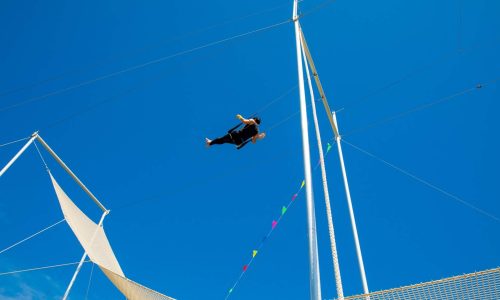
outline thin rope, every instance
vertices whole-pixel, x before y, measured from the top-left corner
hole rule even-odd
[[[500,219],[494,215],[484,210],[479,208],[457,196],[448,192],[441,188],[413,174],[375,155],[349,142],[344,139],[342,139],[343,142],[349,145],[359,151],[373,158],[378,160],[388,166],[398,171],[419,182],[447,196],[452,199],[453,199],[470,208],[500,223]]]
[[[17,143],[23,141],[30,139],[32,137],[26,137],[24,138],[23,138],[12,141],[2,144],[0,144],[0,147],[2,147]]]
[[[324,8],[330,4],[336,1],[337,0],[327,0],[320,3],[314,7],[308,10],[303,13],[299,14],[299,18],[301,18],[310,14],[315,13],[315,12]],[[299,3],[301,2],[300,0]]]
[[[51,123],[41,128],[46,129],[51,128],[71,119],[81,114],[91,110],[107,102],[110,102],[116,100],[117,96],[113,96],[106,99],[94,105],[81,110],[61,119]],[[266,110],[273,104],[282,99],[283,99],[295,89],[297,88],[297,84],[296,86],[292,87],[276,98],[272,100],[267,104],[260,109],[259,108],[259,112],[262,112]],[[136,205],[145,202],[153,201],[164,196],[162,195],[153,196],[125,204],[119,207],[115,208],[115,210],[118,209],[126,208],[132,205]],[[282,125],[294,117],[299,114],[300,110],[289,115],[283,119],[275,123],[268,128],[266,128],[266,133]],[[128,90],[129,91],[137,89],[138,87]],[[178,191],[184,191],[187,187]],[[319,102],[322,99],[318,99]]]
[[[382,93],[383,92],[388,90],[411,78],[417,74],[427,70],[434,66],[439,62],[444,61],[449,58],[456,54],[456,50],[439,56],[435,59],[430,61],[429,63],[421,65],[415,69],[406,74],[399,78],[363,96],[357,100],[347,105],[336,111],[336,113],[342,112],[347,109],[351,109],[357,107],[368,100],[372,99],[372,97]]]
[[[260,32],[272,29],[291,22],[291,18],[274,24],[233,36],[205,44],[200,46],[185,50],[147,62],[130,67],[111,73],[89,80],[55,91],[40,96],[36,96],[20,102],[0,108],[0,112],[4,112],[20,106],[35,102],[72,90],[106,79],[110,78],[155,64],[177,57],[210,47],[236,39]]]
[[[47,269],[56,268],[74,265],[79,264],[79,262],[72,262],[74,263],[69,263],[54,265],[41,267],[26,269],[21,270],[13,271],[8,272],[0,273],[0,276],[16,274],[21,273]],[[86,263],[91,261],[89,260],[87,260],[83,262]]]
[[[175,74],[175,69],[169,68],[166,69],[167,72],[162,71],[149,78],[129,87],[129,88],[124,90],[119,93],[106,97],[99,101],[84,108],[78,110],[66,116],[45,125],[40,128],[42,130],[52,128],[70,120],[78,116],[91,111],[105,104],[116,101],[120,100],[124,97],[129,96],[130,94],[139,90],[150,84],[157,82],[160,80],[165,79],[165,76]],[[191,60],[183,64],[184,67],[193,64],[199,60]],[[214,56],[211,54],[202,58],[204,59]]]
[[[236,39],[260,32],[269,30],[294,21],[290,18],[283,21],[267,26],[219,40],[186,50],[182,51],[144,63],[133,66],[114,72],[89,80],[55,91],[40,96],[36,96],[20,102],[0,108],[0,113],[31,103],[75,89],[92,84],[92,83],[113,77],[149,66],[155,64],[177,57],[210,47]],[[327,0],[314,7],[310,10],[300,15],[299,18],[312,13],[326,6],[330,2],[334,2],[331,0]]]
[[[180,36],[165,39],[148,46],[138,48],[127,54],[122,53],[121,55],[116,53],[111,57],[111,61],[118,61],[115,57],[120,56],[122,58],[138,54],[148,50],[154,49],[166,43],[167,44],[184,40],[188,38],[211,30],[226,25],[238,22],[249,18],[268,13],[289,5],[289,2],[256,12],[251,13],[215,24],[210,25],[204,28],[191,31]],[[0,98],[15,93],[42,85],[51,82],[68,77],[68,76],[82,73],[110,63],[110,57],[107,57],[96,62],[87,67],[67,71],[57,75],[42,80],[9,90],[0,92]]]
[[[137,90],[142,87],[147,83],[151,81],[155,82],[160,79],[164,78],[162,74],[159,74],[162,76],[155,76],[152,80],[148,80],[144,81],[140,84],[115,95],[108,97],[103,100],[69,115],[53,122],[47,125],[42,127],[42,129],[46,129],[51,128],[67,121],[84,113],[92,110],[106,103],[118,100],[120,96],[124,96],[132,92]],[[282,94],[272,100],[259,109],[255,114],[259,114],[267,110],[271,106],[277,102],[283,99],[299,86],[295,85],[287,90]]]
[[[231,295],[234,290],[239,284],[241,280],[247,271],[247,270],[252,264],[254,260],[258,255],[257,253],[254,257],[252,254],[252,257],[246,265],[247,269],[243,270],[240,274],[238,278],[231,288],[228,291],[226,295],[225,300],[227,300]],[[270,229],[263,239],[261,240],[259,245],[255,250],[259,253],[265,244],[265,243],[269,237],[270,237],[277,227],[284,215],[285,214],[281,214],[277,219],[276,221],[276,225]],[[296,200],[296,195],[298,195],[302,189],[302,185],[296,192],[293,197],[286,207],[286,211],[290,210],[289,209]]]
[[[114,208],[114,211],[125,209],[148,202],[150,203],[163,200],[166,198],[172,197],[181,193],[192,189],[199,185],[204,185],[208,184],[217,180],[221,180],[225,178],[230,176],[234,176],[234,172],[238,170],[242,169],[242,167],[236,165],[231,168],[225,172],[214,173],[209,176],[203,176],[192,180],[183,185],[177,185],[173,188],[167,188],[168,191],[160,191],[155,195],[151,195],[137,200],[133,200],[129,202],[120,204],[121,205]],[[254,169],[259,167],[264,164],[268,163],[270,161],[275,161],[286,158],[282,155],[278,153],[266,157],[269,161],[261,160],[255,163],[249,164],[243,167],[243,169],[248,170]]]
[[[34,141],[34,144],[37,151],[41,160],[43,163],[45,167],[45,170],[49,171],[49,168],[42,154],[37,145],[36,141]]]
[[[65,221],[65,219],[63,219],[43,229],[16,243],[0,251],[0,255],[1,254],[19,245],[20,244],[29,240],[40,234]]]
[[[271,101],[258,110],[255,114],[259,114],[265,111],[271,106],[277,102],[283,99],[287,96],[293,91],[298,88],[298,85],[295,85],[282,94]]]
[[[299,86],[297,85],[292,87],[268,103],[258,110],[258,114],[266,110],[273,104],[280,100],[284,99],[288,95],[295,89]],[[145,202],[153,201],[157,198],[163,197],[163,195],[153,196],[149,197],[125,204],[114,209],[120,209],[128,207],[132,205],[136,205]],[[268,132],[283,124],[298,114],[301,111],[298,111],[293,113],[284,119],[277,122],[272,125],[268,128],[266,128],[266,132]],[[58,121],[53,124],[62,122],[70,118],[66,118]],[[193,186],[189,185],[189,187],[183,188],[178,192],[183,191],[187,188],[191,188]],[[76,116],[75,114],[70,117]]]
[[[282,125],[291,119],[296,116],[300,113],[300,110],[297,111],[289,115],[283,119],[272,125],[268,128],[267,127],[266,131],[270,131]]]
[[[259,110],[259,112],[262,112],[269,108],[271,105],[278,101],[282,99],[289,94],[295,89],[298,87],[294,86],[276,98],[274,99]],[[51,127],[59,123],[61,123],[83,112],[85,112],[81,111],[64,118],[49,125]],[[145,199],[126,204],[126,205],[118,207],[118,209],[130,206],[130,205],[134,205],[139,203],[152,200],[153,196]],[[297,114],[299,112],[295,112],[284,120],[281,121],[274,125],[269,129],[266,131],[268,131],[280,125],[288,120]],[[91,108],[87,108],[85,111],[87,111],[93,108],[92,106]],[[102,104],[103,103],[99,103],[95,106]]]
[[[441,98],[435,101],[421,105],[415,107],[406,111],[398,113],[398,114],[376,121],[365,126],[356,128],[347,132],[342,136],[348,136],[386,123],[405,116],[418,111],[424,110],[431,107],[436,105],[453,99],[466,94],[479,90],[500,80],[500,77],[483,84],[477,84],[477,85]]]
[[[291,119],[298,115],[300,113],[300,109],[291,114],[279,121],[273,124],[269,127],[265,130],[267,131],[270,131],[282,125],[287,122]],[[312,104],[307,104],[307,108],[309,108],[311,105]],[[317,101],[321,101],[321,99],[317,99]]]
[[[245,274],[252,264],[254,260],[258,255],[263,247],[264,247],[265,243],[279,225],[283,217],[286,213],[281,212],[280,216],[276,220],[275,225],[270,229],[266,235],[260,242],[258,247],[253,250],[257,251],[256,255],[252,255],[249,261],[246,265],[246,269],[242,271],[237,279],[232,286],[227,292],[225,299],[226,300],[230,297],[234,290],[239,284]],[[304,180],[299,189],[293,194],[292,198],[289,202],[285,207],[285,212],[288,212],[291,207],[298,197],[304,186]],[[330,145],[326,150],[325,159],[329,155]],[[316,170],[320,165],[320,160],[313,169]]]
[[[457,49],[453,49],[452,51],[442,54],[429,62],[419,66],[415,69],[407,73],[401,77],[361,97],[355,101],[337,110],[336,109],[336,113],[342,112],[349,109],[349,110],[357,107],[361,104],[372,98],[372,97],[392,88],[409,79],[419,73],[426,71],[437,64],[443,62],[457,54]],[[476,44],[466,49],[462,49],[458,52],[463,55],[463,54],[468,53],[491,46],[489,43],[484,43],[480,44]],[[497,37],[492,40],[493,43],[497,43],[500,39]]]
[[[89,278],[89,280],[86,292],[85,299],[86,300],[88,299],[88,295],[90,290],[92,277],[95,265],[96,264],[92,262],[92,266]]]
[[[321,136],[317,115],[314,92],[309,69],[308,62],[304,48],[304,44],[302,44],[302,53],[309,90],[313,117],[318,149],[319,161],[321,168],[322,181],[324,193],[324,197],[326,209],[331,251],[332,261],[334,268],[334,273],[337,295],[340,300],[344,300],[344,296],[337,250],[334,228],[331,206],[329,192],[328,183],[325,165],[322,141]],[[328,110],[327,113],[331,113]]]

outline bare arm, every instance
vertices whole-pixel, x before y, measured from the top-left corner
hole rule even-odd
[[[265,138],[266,134],[264,133],[260,133],[255,135],[252,137],[252,143],[256,143],[256,141],[261,139]]]
[[[255,125],[253,124],[257,125],[254,119],[246,119],[240,115],[238,113],[237,117],[240,121],[246,125]]]

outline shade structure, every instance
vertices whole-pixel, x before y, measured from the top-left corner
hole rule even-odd
[[[121,276],[103,267],[98,265],[111,282],[116,286],[127,299],[141,299],[170,300],[174,300],[174,298],[169,297],[150,289],[135,282],[123,276]]]
[[[71,229],[86,252],[91,261],[95,263],[127,299],[135,300],[144,299],[146,300],[151,299],[171,300],[172,298],[164,295],[141,285],[125,277],[102,226],[100,226],[94,222],[78,208],[74,202],[70,199],[51,174],[50,175],[51,179],[64,216]]]

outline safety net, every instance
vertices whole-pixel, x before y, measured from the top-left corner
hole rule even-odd
[[[456,276],[434,281],[427,282],[385,290],[374,292],[367,295],[360,295],[345,297],[344,300],[386,300],[390,299],[405,300],[425,300],[423,299],[442,300],[496,300],[500,299],[500,267],[492,269]]]

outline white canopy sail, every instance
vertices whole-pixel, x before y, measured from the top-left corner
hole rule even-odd
[[[100,267],[100,268],[109,279],[122,293],[128,299],[134,300],[137,299],[150,299],[173,300],[173,298],[169,297],[145,287],[126,278],[116,258],[107,238],[103,228],[94,222],[84,214],[66,194],[59,185],[51,174],[50,174],[53,185],[64,216],[67,222],[82,246],[91,260]]]

